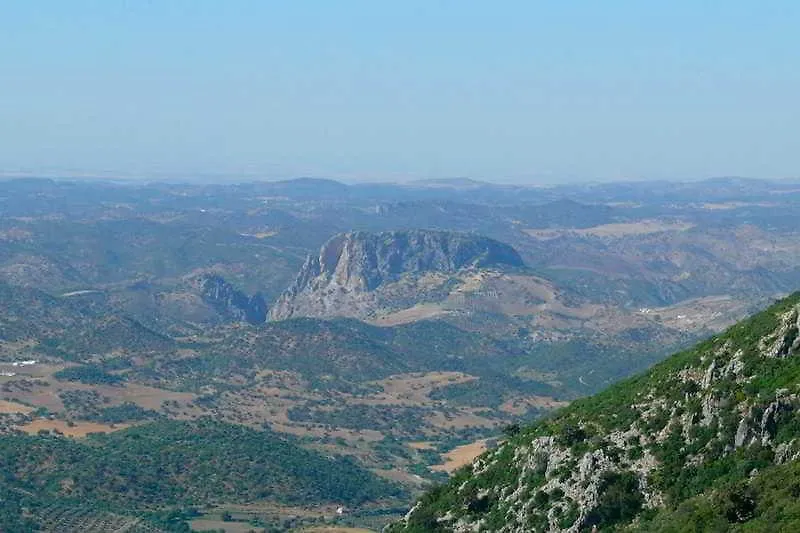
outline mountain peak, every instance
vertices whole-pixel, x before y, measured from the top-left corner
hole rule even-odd
[[[384,284],[398,280],[406,275],[419,275],[430,272],[453,273],[469,269],[524,267],[524,262],[513,247],[495,240],[477,235],[433,230],[409,230],[374,233],[357,231],[336,235],[323,245],[318,256],[308,258],[293,284],[284,293],[273,308],[270,318],[281,319],[302,315],[317,316],[336,315],[337,305],[354,296],[373,291]]]

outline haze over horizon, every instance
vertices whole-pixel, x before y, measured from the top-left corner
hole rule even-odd
[[[427,2],[417,0],[395,5],[363,1],[290,3],[183,1],[169,2],[21,2],[0,6],[0,175],[62,175],[136,178],[197,177],[278,179],[312,175],[345,181],[398,181],[460,177],[506,183],[552,184],[561,182],[659,179],[691,180],[721,176],[788,178],[800,176],[800,140],[794,130],[800,116],[800,35],[800,4],[786,0],[755,3],[740,1],[702,5],[695,2],[639,3]]]

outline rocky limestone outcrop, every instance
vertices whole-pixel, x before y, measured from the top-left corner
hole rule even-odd
[[[335,316],[363,316],[375,303],[373,292],[385,284],[399,280],[405,276],[434,272],[453,273],[469,269],[504,268],[523,267],[524,263],[517,252],[510,246],[492,239],[475,235],[431,230],[412,230],[377,233],[355,232],[340,234],[332,238],[322,247],[318,256],[310,256],[301,269],[294,283],[282,294],[270,312],[270,319],[277,320],[300,316],[330,317]]]
[[[250,296],[237,289],[220,276],[211,274],[203,277],[200,281],[200,290],[202,299],[218,313],[229,320],[247,322],[253,324],[258,324],[266,321],[267,313],[267,305],[262,295],[258,293]]]
[[[599,530],[634,521],[643,509],[661,509],[676,493],[674,486],[691,478],[693,483],[707,483],[701,476],[713,476],[716,468],[730,460],[746,478],[757,475],[756,460],[779,464],[800,459],[800,386],[795,377],[799,349],[800,293],[771,309],[686,353],[678,355],[650,373],[610,392],[627,399],[622,405],[609,393],[532,428],[529,435],[513,438],[479,458],[468,468],[468,473],[432,504],[418,504],[405,518],[387,530],[395,533],[425,529],[419,518],[431,515],[441,531],[522,533],[531,531],[568,532]]]

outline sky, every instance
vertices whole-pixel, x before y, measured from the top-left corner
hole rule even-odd
[[[352,181],[402,181],[410,179],[466,177],[490,181],[524,183],[661,179],[691,180],[717,176],[800,177],[800,3],[795,0],[642,1],[430,0],[377,1],[113,0],[0,0],[0,173],[213,179],[323,177]]]

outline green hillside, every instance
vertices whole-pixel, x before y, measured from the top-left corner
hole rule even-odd
[[[0,441],[0,499],[3,508],[0,531],[26,531],[47,520],[52,508],[90,508],[94,511],[159,517],[178,510],[233,501],[240,503],[266,501],[297,505],[327,503],[352,506],[369,500],[400,496],[401,491],[345,458],[329,458],[303,448],[276,434],[204,419],[192,422],[160,421],[109,434],[94,434],[81,441],[50,435],[6,435]]]
[[[797,520],[798,468],[794,461],[800,453],[800,371],[798,315],[800,294],[796,294],[687,351],[672,356],[643,375],[622,382],[597,395],[579,401],[509,438],[506,442],[458,472],[450,482],[427,493],[403,521],[393,526],[392,532],[479,531],[589,531],[596,525],[600,531],[758,531],[780,517],[788,531],[795,531],[786,520]]]

